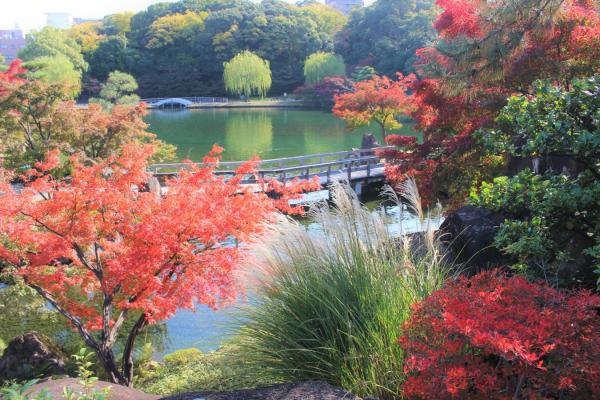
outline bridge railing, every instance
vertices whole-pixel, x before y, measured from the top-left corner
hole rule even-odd
[[[229,102],[229,98],[219,97],[165,97],[163,98],[149,98],[141,99],[140,102],[144,102],[150,105],[166,100],[173,99],[180,99],[187,100],[193,103],[200,104],[205,104],[203,103],[211,104],[215,103],[216,104],[225,104]]]
[[[282,183],[295,178],[309,179],[313,176],[319,176],[325,178],[329,183],[333,174],[346,174],[348,181],[352,180],[352,174],[359,171],[364,173],[366,178],[370,177],[373,168],[381,165],[381,158],[375,153],[379,150],[393,148],[392,146],[383,146],[371,149],[359,149],[350,151],[332,152],[293,157],[263,160],[259,164],[255,176],[247,178],[244,183],[251,183],[258,178],[273,177],[279,179]],[[173,164],[157,164],[149,166],[149,171],[157,176],[174,176],[179,170],[189,168],[189,164],[175,163]],[[234,162],[220,162],[215,172],[216,175],[233,176],[237,168],[246,162],[244,160]],[[201,162],[196,165],[203,166]]]

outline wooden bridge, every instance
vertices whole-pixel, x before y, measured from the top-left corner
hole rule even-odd
[[[261,160],[255,175],[246,177],[241,183],[248,184],[255,184],[258,178],[275,178],[283,184],[295,178],[304,179],[311,179],[318,177],[322,187],[327,188],[332,182],[347,182],[360,194],[364,185],[381,184],[384,180],[384,166],[382,158],[377,155],[377,151],[390,148],[391,147],[382,147],[316,154],[300,156],[265,160]],[[186,168],[186,164],[178,163],[174,164],[157,164],[149,166],[149,171],[162,183],[166,177],[175,176],[179,170]],[[215,173],[216,175],[233,176],[236,169],[245,162],[220,162]]]
[[[226,98],[204,97],[175,97],[171,98],[149,98],[139,100],[147,104],[148,108],[186,108],[193,105],[198,106],[204,105],[227,104],[229,100]]]

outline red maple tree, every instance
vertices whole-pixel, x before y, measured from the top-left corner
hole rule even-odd
[[[510,95],[529,93],[536,79],[552,79],[567,87],[574,78],[592,75],[600,70],[600,19],[597,2],[589,0],[506,0],[490,2],[478,0],[437,0],[437,4],[442,10],[435,23],[439,36],[434,46],[417,51],[418,61],[416,65],[420,79],[411,85],[411,100],[414,105],[412,116],[417,122],[416,128],[423,132],[423,145],[410,143],[395,154],[388,154],[387,177],[393,183],[399,183],[409,175],[415,175],[423,193],[429,192],[429,198],[442,197],[457,205],[463,202],[470,188],[484,178],[489,167],[495,160],[483,157],[473,137],[475,131],[492,123]]]
[[[17,59],[12,62],[11,63],[6,71],[0,71],[0,101],[3,95],[7,92],[9,85],[18,84],[23,82],[25,80],[20,76],[26,72],[22,65],[21,61]]]
[[[399,73],[398,80],[394,81],[387,77],[374,76],[372,79],[355,83],[353,92],[341,94],[334,97],[335,104],[333,110],[334,115],[345,120],[350,129],[367,125],[373,121],[380,126],[383,140],[386,140],[388,130],[402,127],[397,118],[402,115],[413,111],[413,102],[406,92],[408,87],[415,79],[415,75],[404,76]]]
[[[403,386],[403,393],[407,398],[432,399],[593,399],[600,393],[600,320],[598,316],[600,296],[587,291],[569,293],[559,291],[545,284],[531,283],[522,276],[509,277],[497,271],[487,271],[473,277],[448,282],[445,288],[438,291],[414,307],[412,316],[403,328],[404,335],[398,340],[406,353],[405,371],[408,376]]]
[[[242,185],[243,177],[254,173],[255,161],[243,165],[228,179],[213,174],[222,149],[215,147],[200,166],[191,163],[175,178],[168,180],[166,191],[162,194],[144,189],[148,181],[147,164],[153,153],[153,146],[127,145],[119,155],[90,163],[77,156],[71,157],[72,173],[67,179],[54,179],[51,172],[59,163],[58,150],[51,152],[45,162],[39,162],[26,175],[24,189],[15,191],[6,181],[0,188],[0,257],[11,264],[13,272],[50,303],[76,328],[88,346],[95,351],[108,375],[116,384],[131,385],[133,376],[133,348],[136,338],[146,326],[168,318],[181,308],[193,308],[198,302],[214,308],[235,298],[237,290],[233,274],[244,258],[243,248],[231,244],[245,241],[258,232],[277,206],[289,208],[289,200],[301,191],[315,188],[311,182],[284,187],[268,182],[261,182],[265,191],[278,190],[280,197],[275,203],[254,186]],[[115,341],[123,333],[126,339],[119,368],[114,351]],[[135,320],[129,332],[121,332],[128,317]]]

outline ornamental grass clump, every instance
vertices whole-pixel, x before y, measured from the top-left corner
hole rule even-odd
[[[442,286],[447,271],[444,260],[432,235],[421,235],[418,240],[407,237],[393,237],[379,215],[364,208],[350,188],[338,186],[333,189],[333,206],[319,205],[308,213],[321,229],[318,233],[310,232],[299,222],[286,218],[269,227],[257,250],[258,267],[252,277],[258,284],[249,306],[242,310],[245,325],[239,330],[242,351],[247,362],[279,381],[322,380],[349,390],[358,395],[373,396],[383,399],[396,397],[404,379],[402,351],[396,342],[403,322],[409,318],[411,306]]]

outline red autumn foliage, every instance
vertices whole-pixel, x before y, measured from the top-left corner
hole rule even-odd
[[[71,157],[72,173],[68,179],[55,179],[50,172],[59,165],[58,149],[26,173],[24,190],[16,191],[6,181],[0,188],[0,258],[13,265],[15,273],[63,314],[79,332],[88,346],[95,351],[108,374],[115,383],[131,385],[133,373],[132,349],[135,339],[145,326],[170,317],[180,308],[194,308],[195,304],[205,304],[214,308],[235,299],[237,291],[234,275],[245,255],[243,247],[232,245],[258,233],[278,205],[289,209],[287,201],[300,191],[314,188],[314,184],[304,183],[295,187],[276,188],[269,182],[261,183],[266,189],[278,191],[280,197],[275,203],[253,186],[240,184],[246,175],[255,173],[256,160],[242,165],[230,179],[216,176],[213,171],[220,158],[221,148],[215,147],[200,166],[191,163],[175,178],[168,180],[166,191],[162,194],[143,190],[149,178],[146,168],[154,150],[151,146],[127,145],[120,154],[93,162],[76,156]],[[120,333],[128,338],[123,354],[122,369],[117,368],[113,347]],[[129,332],[121,332],[127,317],[137,320]]]
[[[406,353],[405,371],[408,376],[402,391],[407,398],[424,399],[587,399],[600,398],[600,296],[584,290],[570,293],[559,291],[544,284],[530,283],[522,276],[509,277],[496,270],[484,272],[472,278],[463,278],[451,282],[414,307],[413,314],[403,327],[404,334],[398,341]]]
[[[412,102],[407,93],[407,89],[415,79],[415,75],[404,76],[399,73],[397,82],[386,77],[374,76],[372,79],[355,83],[353,92],[341,94],[334,97],[335,103],[333,110],[334,115],[345,120],[351,128],[367,125],[371,122],[376,122],[381,128],[383,139],[385,139],[389,129],[399,128],[401,125],[396,118],[413,110]]]
[[[527,93],[536,79],[550,79],[566,84],[574,78],[592,75],[600,70],[600,20],[597,3],[591,0],[548,1],[544,0],[504,0],[492,2],[477,0],[437,0],[437,4],[442,10],[435,24],[439,36],[435,46],[417,50],[418,61],[416,65],[420,79],[410,86],[413,111],[412,116],[417,123],[417,129],[423,132],[424,144],[414,147],[402,147],[395,156],[390,154],[387,178],[393,185],[403,181],[407,175],[416,175],[423,195],[431,200],[438,196],[456,205],[463,202],[469,189],[484,178],[490,160],[483,157],[472,136],[479,128],[490,126],[510,95]]]
[[[7,86],[24,82],[24,79],[19,76],[23,74],[27,71],[21,66],[22,64],[20,60],[16,59],[11,63],[6,71],[0,71],[0,99],[5,95]]]

